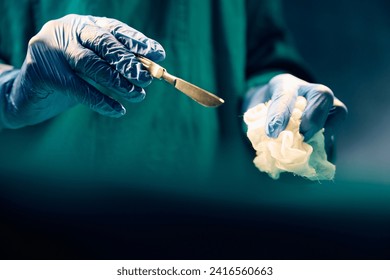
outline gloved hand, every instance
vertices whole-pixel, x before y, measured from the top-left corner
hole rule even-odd
[[[144,99],[145,95],[144,87],[151,83],[152,78],[148,72],[135,57],[134,53],[141,54],[154,61],[162,61],[165,57],[165,51],[159,43],[121,22],[114,19],[98,17],[74,15],[68,15],[57,20],[50,21],[44,25],[40,32],[30,40],[25,61],[21,69],[12,70],[0,76],[0,91],[2,107],[2,126],[10,128],[16,128],[41,122],[50,118],[79,103],[86,105],[93,110],[103,115],[113,117],[119,117],[125,114],[125,108],[118,101],[96,89],[92,84],[105,88],[115,97],[120,97],[132,102],[138,102]]]
[[[336,127],[347,115],[347,108],[341,101],[334,97],[333,92],[327,87],[323,85],[309,83],[289,74],[280,74],[271,79],[266,85],[252,88],[248,92],[244,104],[244,112],[250,108],[262,103],[272,100],[273,101],[268,111],[266,123],[266,134],[270,137],[276,138],[286,127],[290,118],[297,96],[304,96],[307,100],[307,105],[303,113],[300,129],[300,133],[304,136],[305,141],[309,140],[312,136],[322,128],[325,127],[325,137],[327,152],[329,152],[333,134]]]

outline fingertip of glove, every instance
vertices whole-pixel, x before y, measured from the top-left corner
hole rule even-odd
[[[305,142],[306,142],[312,138],[314,136],[315,132],[313,130],[309,130],[311,131],[308,131],[304,133],[301,132],[301,133],[303,136]]]
[[[166,54],[164,49],[160,44],[156,42],[155,46],[146,54],[145,53],[145,57],[149,58],[150,59],[155,62],[159,62],[164,60],[166,58]]]
[[[269,137],[273,138],[277,138],[282,130],[284,129],[284,123],[283,119],[279,118],[273,118],[268,124],[266,127],[266,133]]]
[[[144,100],[146,96],[146,92],[145,92],[144,88],[137,88],[130,91],[125,95],[124,94],[124,98],[128,101],[132,103],[138,103]]]
[[[164,50],[162,49],[163,50],[159,50],[155,53],[156,59],[155,57],[157,63],[158,62],[165,60],[166,56],[166,54]]]
[[[126,114],[126,110],[124,106],[123,105],[119,103],[115,103],[113,107],[114,110],[113,110],[111,115],[110,116],[115,118],[119,118],[125,115]]]

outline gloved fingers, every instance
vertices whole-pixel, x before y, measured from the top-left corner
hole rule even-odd
[[[333,105],[334,100],[334,96],[332,91],[327,87],[322,85],[312,84],[300,86],[299,94],[305,97],[307,101],[306,109],[303,111],[301,123],[300,128],[300,132],[304,137],[306,141],[310,139],[314,134],[324,127],[326,121],[329,113]]]
[[[338,98],[334,97],[334,102],[332,107],[329,112],[328,117],[325,124],[325,130],[331,131],[333,135],[334,132],[345,119],[346,119],[348,112],[347,108],[344,103],[339,100]]]
[[[334,144],[335,140],[335,135],[340,125],[345,119],[347,117],[348,111],[346,106],[339,99],[335,97],[333,105],[330,111],[324,127],[325,129],[324,133],[325,141],[325,147],[328,158],[328,160],[334,163],[336,159],[335,146]]]
[[[124,115],[126,112],[125,108],[118,102],[108,96],[103,94],[96,89],[81,78],[76,75],[71,75],[69,79],[70,83],[72,84],[70,92],[68,94],[72,97],[79,103],[83,104],[87,106],[94,111],[102,115],[112,117],[118,118]]]
[[[103,17],[94,17],[95,24],[108,31],[115,36],[115,38],[123,44],[130,51],[135,53],[140,54],[156,62],[161,61],[165,59],[165,51],[161,45],[156,41],[147,37],[142,33],[135,29],[115,19]]]
[[[144,89],[135,85],[130,82],[117,71],[110,67],[108,63],[103,60],[92,51],[85,48],[79,48],[74,54],[78,59],[71,59],[72,68],[84,78],[91,80],[107,89],[131,102],[141,102],[145,97],[145,93]]]
[[[272,102],[268,109],[266,130],[266,134],[270,137],[274,138],[278,137],[279,133],[285,129],[289,121],[290,117],[295,105],[297,94],[295,87],[285,87],[281,84],[276,83],[276,85],[270,84],[268,90],[272,91],[271,98]]]
[[[110,33],[100,27],[92,25],[84,25],[80,31],[79,38],[81,45],[93,51],[97,55],[105,61],[113,68],[121,74],[133,84],[140,87],[145,87],[151,83],[152,79],[151,75],[149,73],[136,58],[134,54],[126,48]]]

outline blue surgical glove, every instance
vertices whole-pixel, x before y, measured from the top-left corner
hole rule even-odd
[[[289,74],[279,74],[274,77],[265,85],[252,88],[248,91],[244,104],[244,112],[253,107],[259,104],[272,100],[272,103],[269,108],[266,123],[266,134],[270,137],[276,138],[286,127],[289,121],[292,112],[294,108],[297,96],[301,96],[305,97],[307,101],[307,105],[303,113],[300,128],[300,132],[304,137],[305,141],[309,140],[316,132],[325,127],[326,141],[330,141],[336,127],[347,115],[347,108],[341,101],[334,97],[333,92],[325,85],[309,83],[294,76]]]
[[[165,57],[165,51],[159,43],[121,22],[114,19],[99,17],[72,15],[68,15],[60,19],[47,22],[38,34],[30,40],[26,57],[21,69],[13,69],[0,75],[0,99],[1,126],[8,128],[16,128],[39,123],[50,118],[79,103],[83,104],[100,114],[112,117],[119,117],[125,114],[125,107],[115,99],[123,99],[133,102],[138,102],[144,99],[145,95],[144,87],[151,83],[152,78],[148,72],[135,57],[134,53],[141,54],[154,61],[162,61]],[[105,95],[95,87],[107,90]]]

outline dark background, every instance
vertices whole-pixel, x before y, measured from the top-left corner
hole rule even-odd
[[[349,115],[338,136],[337,178],[334,182],[303,184],[287,176],[275,182],[263,175],[260,186],[246,182],[207,186],[189,193],[177,191],[173,193],[145,186],[129,192],[129,186],[112,185],[110,181],[88,186],[70,178],[57,178],[69,188],[57,188],[54,182],[33,187],[21,178],[16,187],[5,187],[7,195],[0,197],[0,258],[9,259],[250,259],[388,259],[390,250],[390,150],[389,113],[390,27],[390,3],[384,0],[360,1],[335,1],[284,0],[284,10],[288,28],[292,33],[292,40],[318,80],[333,89],[334,93],[348,106]],[[10,174],[3,182],[10,182],[16,175]]]

